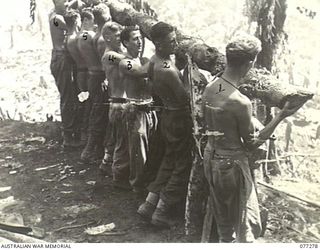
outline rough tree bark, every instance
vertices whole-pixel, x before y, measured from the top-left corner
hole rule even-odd
[[[241,91],[250,98],[257,98],[262,100],[267,106],[274,107],[282,107],[286,100],[290,100],[293,106],[302,103],[303,103],[312,98],[313,94],[302,90],[292,88],[288,89],[284,89],[276,78],[267,72],[269,71],[252,70],[243,83],[244,85]],[[183,32],[178,30],[177,32],[178,48],[176,52],[176,57],[177,67],[182,70],[187,62],[186,52],[190,54],[193,61],[197,64],[199,68],[211,72],[211,74],[216,74],[224,70],[225,64],[225,56],[214,47],[207,46],[202,40],[184,35]],[[110,0],[105,3],[109,6],[113,20],[122,25],[138,25],[142,31],[143,35],[150,39],[150,31],[152,26],[158,22],[156,18],[137,11],[130,5],[116,0]]]

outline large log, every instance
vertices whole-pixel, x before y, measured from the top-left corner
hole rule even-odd
[[[244,87],[240,90],[251,99],[257,98],[261,99],[264,104],[271,107],[277,107],[281,108],[287,100],[292,102],[292,106],[294,106],[302,104],[313,97],[313,94],[306,91],[300,91],[291,86],[288,88],[284,88],[267,70],[255,70],[257,69],[251,71],[243,81]],[[214,75],[222,71],[225,67],[225,56],[214,47],[211,47],[205,44],[201,39],[184,35],[182,31],[177,30],[178,49],[175,54],[177,67],[182,70],[187,63],[186,53],[190,54],[193,60],[198,66],[201,69],[209,71],[213,75]],[[140,28],[144,36],[150,39],[150,31],[152,26],[158,22],[156,18],[137,11],[129,4],[121,2],[118,0],[110,0],[105,2],[110,9],[111,15],[114,21],[126,26],[131,25],[138,25]]]
[[[18,243],[48,243],[45,241],[41,240],[28,236],[21,234],[11,232],[3,230],[0,229],[0,237],[3,238],[4,238],[10,241]]]

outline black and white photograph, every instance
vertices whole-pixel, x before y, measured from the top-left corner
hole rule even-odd
[[[262,247],[274,249],[270,246],[317,249],[320,245],[320,0],[312,0],[33,0],[1,0],[2,11],[0,18],[0,247],[4,249],[39,248],[81,249],[115,247],[114,243],[125,243],[126,249],[136,243],[181,243],[170,247],[207,247],[211,248]],[[149,244],[147,248],[168,246],[163,244]]]

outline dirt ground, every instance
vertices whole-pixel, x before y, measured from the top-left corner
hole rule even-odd
[[[58,142],[51,138],[59,138],[59,123],[52,122],[38,123],[33,124],[15,121],[2,121],[0,128],[0,173],[1,187],[11,187],[10,190],[0,192],[0,198],[4,199],[13,196],[15,201],[1,212],[22,216],[24,225],[44,229],[45,233],[43,240],[50,242],[71,242],[75,243],[86,242],[195,242],[184,235],[183,218],[177,218],[175,226],[171,229],[159,230],[141,219],[136,213],[137,206],[143,201],[144,197],[131,192],[119,190],[112,187],[110,178],[101,179],[97,173],[97,165],[87,165],[79,162],[80,150],[66,153]],[[320,219],[320,209],[312,207],[280,194],[276,194],[260,187],[260,195],[264,204],[269,210],[269,219],[267,229],[264,238],[259,238],[258,242],[319,242]],[[100,225],[114,223],[116,235],[100,236],[90,236],[84,232],[87,227]],[[62,228],[80,225],[74,228]]]
[[[51,242],[175,242],[185,242],[182,220],[178,221],[176,226],[169,230],[160,230],[153,227],[139,218],[136,209],[145,197],[131,192],[119,190],[112,187],[110,178],[99,179],[97,172],[97,165],[85,165],[78,161],[81,151],[65,152],[56,141],[42,142],[46,139],[40,136],[45,136],[49,139],[52,135],[52,128],[57,124],[51,123],[52,127],[45,124],[30,124],[8,121],[10,122],[1,122],[0,135],[0,145],[1,187],[11,186],[11,190],[0,193],[1,200],[13,195],[17,202],[6,208],[5,213],[17,213],[23,216],[25,226],[36,226],[44,229],[46,233],[44,240]],[[94,226],[112,223],[117,227],[113,230],[121,235],[114,236],[91,236],[84,233],[86,226],[70,229],[56,230],[62,227],[86,224]],[[51,131],[49,135],[39,133],[39,131],[47,131]],[[49,166],[53,166],[46,170],[38,169]],[[98,179],[101,185],[93,185]]]

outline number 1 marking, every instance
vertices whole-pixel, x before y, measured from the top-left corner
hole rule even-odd
[[[224,91],[226,90],[224,89],[222,89],[222,85],[220,83],[219,85],[219,91],[215,94],[218,94]]]

